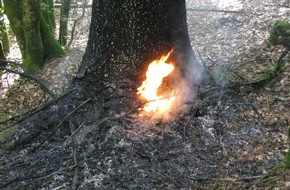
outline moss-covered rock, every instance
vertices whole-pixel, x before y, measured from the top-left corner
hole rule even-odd
[[[277,45],[290,46],[290,23],[282,21],[279,21],[275,23],[271,30],[270,35],[268,39],[269,42],[273,45]]]

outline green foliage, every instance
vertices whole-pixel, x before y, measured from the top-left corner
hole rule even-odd
[[[290,169],[290,151],[289,149],[285,157],[283,162],[284,168],[289,169]]]
[[[288,151],[283,161],[284,168],[289,169],[290,169],[290,148],[289,146]],[[290,139],[290,126],[288,126],[288,139]]]
[[[268,41],[273,45],[277,45],[290,46],[290,23],[282,21],[279,21],[275,23],[270,32],[270,37],[269,35]]]
[[[273,78],[277,73],[277,72],[274,66],[270,65],[267,65],[269,66],[265,69],[264,73],[261,78],[263,80],[268,80]]]
[[[278,74],[284,67],[284,66],[285,65],[283,61],[282,63],[275,66],[271,64],[268,64],[267,68],[265,68],[264,73],[263,75],[259,77],[260,79],[258,80],[268,81],[275,78]]]
[[[222,72],[218,72],[216,75],[215,73],[215,78],[218,83],[221,84],[228,81],[232,80],[234,78],[234,74],[232,72],[228,71],[221,71]]]

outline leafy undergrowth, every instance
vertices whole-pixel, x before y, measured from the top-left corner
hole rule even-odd
[[[189,30],[194,49],[200,51],[219,89],[213,83],[206,85],[201,85],[197,91],[195,102],[186,104],[180,113],[168,123],[161,122],[143,123],[137,120],[134,113],[123,119],[127,122],[132,121],[131,126],[122,126],[122,120],[118,122],[110,121],[106,124],[111,126],[107,133],[96,133],[98,126],[85,126],[78,135],[80,166],[82,171],[80,189],[183,189],[286,189],[290,187],[290,177],[289,172],[282,163],[288,150],[287,132],[289,124],[290,102],[290,65],[289,56],[285,57],[285,62],[281,73],[267,84],[252,86],[248,82],[259,80],[271,75],[277,61],[284,48],[280,47],[272,47],[266,42],[271,26],[277,19],[288,20],[289,7],[285,7],[283,3],[272,0],[245,1],[237,0],[228,5],[208,0],[204,1],[188,0],[188,7],[242,11],[243,13],[188,11]],[[66,189],[70,187],[74,165],[71,159],[71,147],[62,146],[54,150],[54,155],[49,155],[38,164],[43,167],[35,165],[30,172],[38,174],[36,178],[27,179],[23,184],[29,187],[61,188]],[[8,89],[6,96],[2,99],[0,107],[0,118],[5,119],[9,115],[15,115],[45,102],[50,98],[44,95],[37,85],[24,79],[17,79],[18,84]],[[83,52],[75,49],[72,53],[62,60],[52,60],[40,75],[49,82],[56,92],[60,92],[66,86],[59,83],[63,76],[67,81],[72,77],[75,70],[75,63],[80,61]],[[40,157],[54,147],[50,142],[61,142],[57,138],[47,143],[37,156]],[[0,163],[16,163],[22,159],[22,155],[15,155]],[[65,64],[65,69],[58,69],[64,72],[55,73],[54,67],[63,68]],[[240,88],[232,87],[238,81]],[[48,170],[42,172],[42,167]],[[10,135],[9,129],[6,134]]]

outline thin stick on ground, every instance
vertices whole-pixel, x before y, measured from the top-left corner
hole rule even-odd
[[[58,98],[57,97],[57,95],[50,90],[49,89],[44,83],[43,81],[25,72],[21,72],[15,71],[14,70],[3,67],[0,67],[0,70],[4,70],[11,73],[17,74],[21,76],[29,79],[34,81],[38,84],[39,84],[42,90],[47,93],[54,99]]]
[[[88,0],[85,0],[83,4],[82,11],[82,15],[78,18],[75,20],[74,21],[71,33],[71,37],[69,42],[68,45],[68,49],[71,45],[74,37],[75,27],[76,29],[76,25],[85,15],[85,11],[87,3],[88,5]]]
[[[203,58],[202,59],[202,55],[200,51],[198,49],[197,52],[202,63],[206,71],[209,75],[213,82],[217,85],[218,85],[214,77],[211,72],[208,68]]]
[[[0,125],[2,125],[10,121],[14,120],[18,118],[21,118],[16,122],[18,123],[22,122],[22,121],[31,116],[41,111],[42,110],[43,110],[49,106],[56,103],[67,95],[77,89],[74,88],[64,93],[60,96],[50,102],[49,102],[43,106],[39,108],[32,108],[32,109],[25,112],[21,114],[16,115],[10,118],[0,121]],[[23,117],[24,116],[26,117]]]
[[[204,177],[206,178],[198,177],[188,177],[191,179],[197,181],[202,181],[200,180],[207,181],[227,181],[231,182],[246,181],[250,181],[260,179],[262,179],[267,177],[276,176],[272,174],[266,174],[268,175],[263,175],[253,176],[237,178],[216,178]]]
[[[22,64],[20,64],[16,62],[2,59],[0,59],[0,66],[6,66],[8,63],[19,67],[25,72],[26,72],[25,69]]]
[[[49,140],[56,131],[61,127],[64,122],[65,121],[73,114],[83,106],[91,100],[92,99],[88,99],[82,103],[76,108],[70,112],[70,113],[66,115],[53,131],[40,143],[28,153],[34,152],[40,147],[48,140]]]
[[[225,10],[211,9],[194,8],[187,8],[187,11],[203,12],[215,12],[230,13],[236,13],[240,14],[241,13],[246,13],[243,11],[239,11]]]

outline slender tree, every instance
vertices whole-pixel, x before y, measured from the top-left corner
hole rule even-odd
[[[64,46],[68,45],[67,44],[68,31],[68,27],[69,13],[71,4],[71,0],[62,0],[61,3],[60,23],[59,34],[59,43]]]
[[[2,0],[0,0],[0,34],[1,48],[0,57],[1,59],[5,59],[5,56],[8,52],[9,54],[10,44],[8,35],[8,31],[5,25],[4,20],[4,10],[2,4]]]

